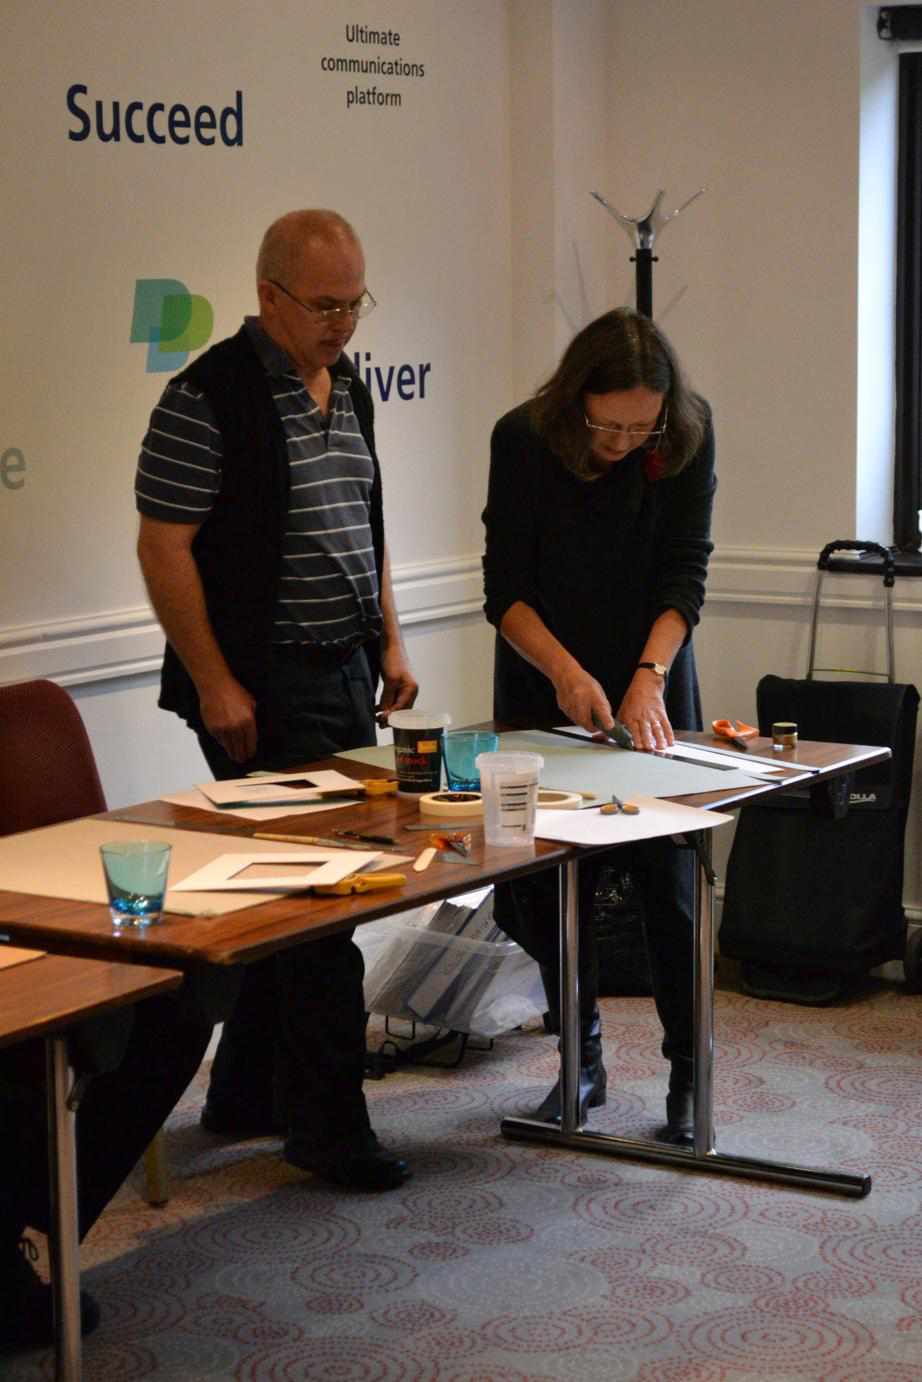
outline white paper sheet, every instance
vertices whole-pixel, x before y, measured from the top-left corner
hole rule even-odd
[[[545,810],[538,814],[536,833],[541,838],[583,845],[620,844],[714,828],[733,819],[730,815],[688,807],[678,803],[633,794],[629,799],[641,809],[637,815],[603,815],[596,806],[578,812]]]
[[[317,848],[303,848],[298,850],[273,853],[255,852],[223,853],[192,874],[171,885],[170,892],[265,891],[299,891],[318,885],[332,885],[372,863],[377,857],[376,852],[340,851],[336,852]]]

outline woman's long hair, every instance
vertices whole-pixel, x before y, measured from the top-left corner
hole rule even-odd
[[[594,320],[573,338],[551,378],[540,388],[532,403],[532,423],[574,475],[589,482],[604,472],[593,459],[590,449],[591,434],[585,423],[583,393],[602,394],[627,390],[641,386],[662,394],[668,407],[666,431],[657,448],[661,462],[660,474],[668,476],[678,473],[696,453],[703,437],[707,414],[704,402],[688,388],[673,348],[660,328],[649,318],[629,308],[617,308]]]

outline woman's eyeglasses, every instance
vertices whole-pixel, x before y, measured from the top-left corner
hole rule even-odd
[[[584,412],[585,425],[590,430],[602,433],[610,436],[626,439],[633,447],[645,441],[657,444],[661,441],[667,431],[668,409],[668,404],[664,410],[662,424],[656,428],[634,427],[624,428],[616,424],[597,424],[592,422]]]

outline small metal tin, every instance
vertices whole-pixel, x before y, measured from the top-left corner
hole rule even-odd
[[[798,725],[794,722],[785,722],[779,721],[773,723],[772,728],[773,751],[779,752],[789,749],[796,748],[798,740]]]

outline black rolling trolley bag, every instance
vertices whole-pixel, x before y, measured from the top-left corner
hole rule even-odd
[[[773,721],[794,721],[802,739],[888,746],[892,758],[826,784],[809,787],[742,809],[728,865],[720,938],[721,954],[741,960],[741,986],[753,996],[816,1004],[834,1000],[848,987],[849,980],[890,959],[904,959],[907,926],[902,903],[904,836],[910,795],[919,693],[913,685],[894,683],[892,596],[895,566],[892,554],[879,544],[844,541],[827,544],[818,560],[806,679],[764,676],[757,686],[757,710],[760,733],[770,735]],[[844,550],[878,554],[883,559],[889,680],[815,681],[814,672],[846,669],[815,668],[816,633],[825,571],[868,571],[852,558],[829,563],[832,552]]]

